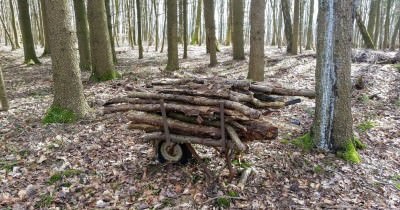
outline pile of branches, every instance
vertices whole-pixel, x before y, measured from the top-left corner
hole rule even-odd
[[[246,80],[230,80],[218,78],[210,78],[204,79],[190,78],[188,79],[165,79],[149,82],[145,87],[132,90],[126,97],[113,98],[104,104],[104,114],[129,111],[127,116],[131,122],[129,128],[143,130],[148,134],[144,136],[144,140],[165,140],[165,126],[167,125],[170,138],[178,143],[201,144],[214,147],[225,147],[224,142],[220,141],[227,132],[227,141],[231,142],[240,152],[246,148],[242,142],[277,138],[279,128],[261,119],[261,116],[270,109],[280,109],[292,104],[299,103],[300,99],[285,101],[283,96],[302,96],[312,98],[316,95],[313,90],[297,90],[271,86],[264,84],[252,83]],[[223,117],[223,123],[220,122]]]

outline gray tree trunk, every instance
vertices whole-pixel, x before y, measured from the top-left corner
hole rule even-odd
[[[209,51],[210,57],[210,66],[214,66],[217,64],[216,47],[216,38],[215,31],[214,10],[214,0],[204,0],[204,14],[206,27],[206,31],[207,47]]]
[[[9,109],[9,105],[8,100],[6,93],[6,90],[3,77],[1,66],[0,67],[0,102],[1,104],[0,111],[7,111]]]
[[[167,3],[167,28],[168,50],[168,63],[166,67],[167,72],[168,71],[174,71],[178,69],[179,69],[178,56],[178,48],[177,27],[177,0],[168,0]]]
[[[308,23],[307,38],[306,50],[311,50],[311,49],[313,45],[313,22],[314,4],[314,0],[310,0],[310,11]]]
[[[45,4],[48,17],[52,17],[48,20],[49,28],[52,65],[54,85],[54,98],[52,106],[73,111],[77,118],[85,117],[89,112],[89,107],[83,94],[83,86],[81,81],[80,72],[78,65],[78,60],[76,51],[74,46],[76,42],[76,38],[72,26],[72,16],[68,2],[68,0],[58,0],[54,1],[46,1]]]
[[[243,31],[244,11],[244,5],[243,0],[231,0],[232,8],[232,41],[233,59],[236,60],[241,60],[245,59],[244,48],[244,35]]]
[[[293,38],[292,27],[292,23],[290,13],[290,9],[288,0],[281,0],[281,4],[283,17],[284,18],[285,28],[284,28],[287,45],[287,53],[292,53],[293,49]]]
[[[78,41],[78,46],[80,57],[80,69],[90,71],[91,69],[91,64],[90,43],[89,32],[87,14],[85,4],[85,2],[81,0],[73,0],[74,4],[74,8],[75,16],[76,26]]]
[[[137,12],[136,11],[137,17],[137,27],[138,47],[139,59],[142,59],[143,57],[143,53],[142,36],[142,24],[141,9],[141,5],[140,0],[136,0],[136,4]]]
[[[264,68],[265,64],[264,57],[264,35],[265,31],[264,27],[265,21],[265,9],[266,5],[265,1],[255,0],[251,0],[250,19],[251,28],[250,37],[250,47],[249,66],[248,79],[256,81],[264,81]]]

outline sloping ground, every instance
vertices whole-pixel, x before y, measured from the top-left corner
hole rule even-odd
[[[189,58],[181,63],[181,70],[171,75],[161,72],[166,64],[166,54],[154,53],[152,47],[140,61],[136,59],[137,53],[126,48],[119,48],[117,69],[125,76],[120,80],[97,84],[86,82],[90,73],[84,72],[85,95],[96,114],[95,118],[81,121],[73,125],[43,125],[40,120],[51,103],[51,67],[49,58],[42,59],[44,65],[36,66],[20,65],[22,58],[22,50],[12,52],[5,48],[1,48],[0,57],[10,98],[11,110],[7,113],[0,113],[0,208],[9,209],[43,208],[80,209],[106,208],[111,209],[138,209],[172,207],[186,209],[208,208],[218,206],[249,209],[272,208],[323,208],[400,209],[400,72],[390,65],[354,64],[352,74],[354,82],[361,75],[366,83],[364,90],[353,90],[353,115],[356,135],[369,146],[360,152],[363,159],[361,164],[351,165],[330,154],[322,152],[305,152],[287,142],[308,131],[312,120],[314,102],[306,99],[301,103],[270,114],[265,117],[280,127],[279,139],[273,141],[251,142],[250,153],[244,155],[241,166],[251,165],[255,170],[244,190],[237,189],[236,180],[232,183],[227,183],[228,172],[222,169],[224,160],[211,148],[196,146],[200,154],[205,157],[209,168],[220,177],[216,184],[207,184],[202,168],[195,164],[184,166],[169,164],[160,164],[154,160],[152,146],[140,139],[141,131],[130,131],[126,127],[128,121],[123,113],[102,116],[102,105],[106,100],[119,95],[126,95],[125,88],[140,86],[147,80],[166,76],[224,76],[230,78],[246,78],[247,61],[232,61],[227,47],[218,54],[219,66],[211,69],[207,67],[208,59],[204,48],[190,47]],[[288,57],[278,48],[267,48],[266,82],[293,88],[313,88],[315,60],[309,51],[306,56]],[[223,195],[237,198],[222,199]]]

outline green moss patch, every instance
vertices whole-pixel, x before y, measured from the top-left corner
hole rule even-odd
[[[290,142],[294,145],[302,149],[303,150],[307,151],[311,151],[315,146],[314,142],[313,141],[310,133],[307,133],[302,136]]]
[[[71,123],[76,121],[77,119],[76,115],[75,114],[72,110],[66,109],[56,106],[52,106],[47,112],[45,116],[42,121],[44,124],[59,123]]]
[[[42,209],[50,207],[50,206],[53,202],[54,200],[53,196],[52,196],[49,194],[43,194],[42,196],[41,194],[40,200],[36,202],[37,203],[33,206],[37,209]]]
[[[355,137],[353,139],[353,143],[356,148],[357,149],[362,150],[366,148],[367,146],[367,145],[361,142],[361,140]]]
[[[369,130],[370,130],[375,127],[375,122],[371,121],[372,120],[369,120],[365,121],[359,124],[357,127],[361,132],[365,132]]]
[[[76,176],[82,173],[82,171],[75,169],[66,169],[68,170],[58,172],[52,175],[49,179],[48,184],[52,185],[64,179],[64,178],[68,178],[71,177]]]
[[[338,151],[337,154],[340,157],[349,162],[354,163],[359,163],[361,162],[361,158],[358,153],[356,148],[352,141],[349,141],[346,145],[343,151]]]
[[[393,67],[397,69],[398,72],[400,72],[400,64],[394,64]]]
[[[122,78],[122,75],[120,73],[116,71],[112,71],[111,73],[100,76],[97,76],[93,74],[92,75],[90,79],[91,80],[95,82],[109,81],[110,80]]]

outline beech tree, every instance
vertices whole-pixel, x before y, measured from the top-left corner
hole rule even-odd
[[[107,22],[106,11],[104,2],[91,0],[87,3],[88,18],[90,33],[90,43],[92,63],[92,74],[91,79],[95,81],[102,81],[111,80],[119,77],[119,74],[114,70],[114,66],[111,47],[110,40],[109,34],[107,26]]]
[[[7,111],[9,108],[8,98],[7,98],[5,86],[2,72],[1,65],[0,68],[0,105],[1,103],[0,111]]]
[[[143,53],[142,36],[142,30],[141,9],[141,5],[140,0],[136,0],[137,18],[137,33],[138,45],[139,59],[142,59],[143,57]]]
[[[232,36],[232,41],[233,59],[236,60],[241,60],[245,59],[244,50],[244,44],[243,27],[244,15],[243,0],[231,0],[232,8],[232,31],[231,38]]]
[[[284,20],[285,28],[284,28],[287,45],[287,53],[292,53],[294,48],[293,43],[293,42],[292,23],[290,13],[290,9],[288,0],[281,0],[282,13]]]
[[[76,28],[78,40],[78,46],[80,58],[80,62],[79,67],[80,65],[81,70],[91,70],[91,61],[90,46],[89,29],[86,9],[85,4],[85,2],[80,0],[73,0],[74,6],[75,18],[76,24]]]
[[[89,107],[83,94],[83,90],[78,63],[77,53],[74,46],[76,42],[76,37],[72,27],[72,16],[68,2],[68,0],[58,0],[54,1],[46,1],[45,6],[49,18],[48,20],[50,36],[50,41],[52,65],[54,85],[54,99],[52,105],[45,118],[45,122],[49,123],[58,122],[69,122],[86,116],[89,112]],[[61,113],[67,114],[61,119],[55,119],[54,116]]]
[[[40,62],[37,57],[35,50],[33,38],[32,34],[31,23],[29,12],[29,8],[28,1],[26,0],[17,0],[19,12],[19,23],[22,36],[24,52],[24,62],[28,64],[40,64]]]
[[[178,48],[177,27],[177,0],[168,0],[167,3],[167,28],[168,50],[168,63],[166,67],[167,72],[168,71],[173,71],[179,69],[178,56]]]
[[[204,0],[204,15],[205,19],[206,29],[207,48],[209,52],[210,56],[210,66],[214,66],[217,64],[216,47],[215,48],[216,42],[215,30],[214,11],[214,0]]]
[[[248,79],[256,81],[264,81],[264,67],[265,63],[264,58],[264,36],[265,28],[264,30],[265,18],[265,8],[266,4],[265,1],[253,0],[251,2],[250,21],[251,25],[250,40],[250,49]]]
[[[322,149],[336,151],[343,155],[344,158],[354,162],[359,162],[360,160],[353,141],[353,123],[351,109],[351,63],[352,29],[352,1],[320,0],[318,18],[317,66],[315,75],[316,77],[316,102],[314,123],[311,135],[317,147]]]

